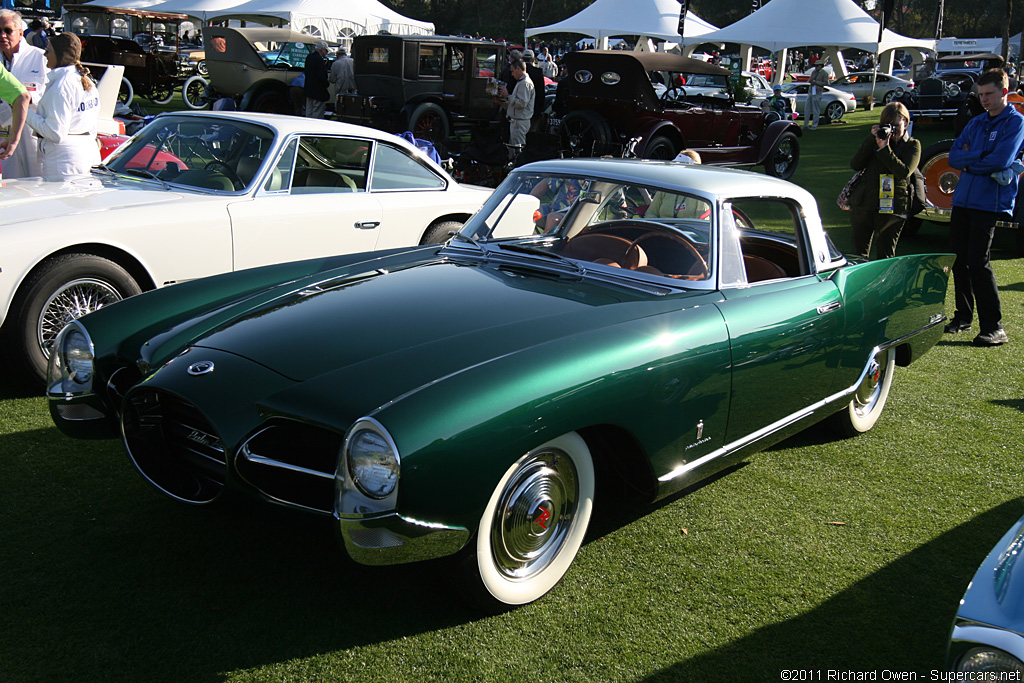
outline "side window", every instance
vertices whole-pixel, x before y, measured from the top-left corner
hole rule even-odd
[[[268,192],[288,190],[291,180],[297,146],[297,141],[293,139],[285,148],[263,188]]]
[[[366,189],[367,168],[370,155],[370,141],[356,138],[303,136],[298,145],[291,190],[291,194],[316,194],[362,192]]]
[[[408,189],[416,190],[425,189],[444,189],[445,181],[419,160],[405,153],[404,151],[386,144],[378,145],[372,174],[371,187],[373,191]]]
[[[477,77],[496,77],[498,74],[496,70],[497,58],[497,51],[493,49],[478,47],[476,53],[476,63]]]
[[[442,74],[443,50],[443,45],[435,45],[421,44],[419,55],[419,75],[427,77],[440,77]]]
[[[448,54],[447,59],[447,69],[450,74],[461,74],[464,68],[465,62],[465,57],[462,49],[453,45],[449,45],[446,49]]]
[[[804,247],[802,219],[796,207],[788,201],[780,199],[759,198],[753,199],[736,200],[731,204],[729,220],[735,234],[730,241],[737,254],[734,264],[737,271],[727,279],[726,262],[730,255],[726,245],[727,235],[723,235],[723,284],[753,284],[766,281],[797,277],[805,273],[804,265],[807,261],[800,256]]]

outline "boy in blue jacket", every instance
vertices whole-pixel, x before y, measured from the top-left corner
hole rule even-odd
[[[952,320],[944,327],[947,334],[970,330],[976,305],[980,331],[973,341],[976,346],[996,346],[1009,341],[1001,321],[1001,308],[997,284],[990,262],[990,253],[996,222],[1011,220],[1018,188],[1018,176],[1004,172],[1012,165],[1024,142],[1024,116],[1007,103],[1008,81],[1006,73],[999,69],[991,69],[982,74],[978,82],[978,95],[985,112],[971,120],[958,137],[950,150],[949,165],[962,171],[953,196],[950,229],[951,248],[956,255],[953,272],[956,311]]]

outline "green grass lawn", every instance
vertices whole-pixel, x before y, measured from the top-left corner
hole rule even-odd
[[[337,549],[331,526],[250,503],[196,510],[160,496],[134,471],[118,442],[70,441],[53,428],[44,400],[12,387],[0,388],[0,681],[193,682],[222,681],[778,681],[784,669],[846,670],[915,672],[923,681],[943,665],[945,640],[961,594],[988,549],[1024,511],[1020,454],[1024,451],[1024,261],[1011,255],[1012,235],[1004,234],[993,253],[1010,345],[976,350],[967,336],[948,337],[911,368],[898,368],[886,412],[873,432],[842,442],[815,428],[749,459],[745,466],[649,509],[617,512],[597,527],[563,582],[541,601],[498,617],[482,617],[461,602],[447,562],[373,569],[353,564]],[[878,110],[805,134],[796,181],[816,194],[827,229],[841,248],[849,248],[848,219],[833,200],[852,172],[847,164]],[[944,250],[945,228],[926,224],[918,236],[901,241],[899,254]],[[949,134],[938,127],[916,131],[926,145]]]

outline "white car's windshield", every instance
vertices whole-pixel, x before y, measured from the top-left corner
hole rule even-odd
[[[252,183],[274,141],[274,131],[259,125],[222,118],[206,117],[163,116],[154,120],[111,156],[104,166],[115,173],[159,180],[171,184],[202,189],[234,192],[243,190]]]

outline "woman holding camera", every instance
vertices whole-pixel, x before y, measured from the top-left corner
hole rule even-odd
[[[921,157],[921,142],[909,136],[908,129],[910,120],[909,111],[902,103],[894,102],[885,106],[880,115],[880,123],[872,126],[871,133],[852,158],[851,167],[864,173],[850,194],[850,216],[852,228],[853,253],[869,259],[873,240],[877,236],[877,259],[895,257],[896,245],[911,203],[911,181]]]

